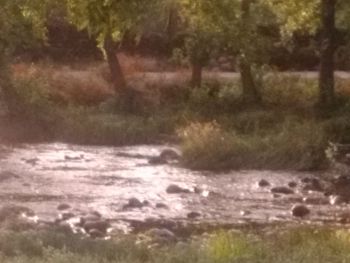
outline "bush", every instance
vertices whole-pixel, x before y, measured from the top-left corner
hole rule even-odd
[[[207,169],[211,170],[222,169],[312,169],[320,168],[324,164],[325,158],[324,150],[327,144],[328,137],[322,124],[314,121],[301,120],[290,117],[286,119],[278,125],[269,129],[256,127],[249,133],[238,133],[233,130],[228,131],[224,130],[215,122],[202,124],[198,123],[191,124],[184,129],[180,130],[179,134],[182,139],[182,145],[184,164],[188,167],[196,169]]]

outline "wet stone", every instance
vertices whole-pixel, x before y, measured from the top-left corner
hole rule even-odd
[[[161,209],[169,209],[169,208],[166,204],[162,203],[157,203],[156,206],[156,208]]]
[[[105,220],[100,220],[96,221],[87,221],[83,226],[84,229],[88,234],[90,230],[95,229],[103,233],[106,233],[108,228],[110,227],[110,223]]]
[[[164,228],[159,229],[157,228],[153,228],[155,229],[151,229],[148,231],[146,233],[147,236],[151,237],[153,242],[162,244],[165,243],[170,243],[178,241],[174,233],[169,230]]]
[[[201,217],[201,214],[197,212],[191,212],[187,214],[187,218],[192,219],[198,218]]]
[[[305,177],[300,180],[302,183],[310,183],[312,179],[313,178],[307,177]]]
[[[91,222],[95,222],[101,220],[101,216],[94,214],[90,214],[80,217],[80,223],[79,221],[78,226],[83,226],[86,224],[84,223]]]
[[[291,210],[292,215],[295,217],[304,217],[309,214],[310,214],[310,211],[306,206],[302,205],[294,205]]]
[[[337,216],[337,221],[341,224],[349,224],[350,222],[350,213],[347,212],[343,212],[345,213],[342,213],[338,215]]]
[[[294,194],[294,191],[291,189],[287,187],[275,187],[271,189],[271,193],[282,194],[286,194],[286,195],[290,194]]]
[[[60,204],[57,206],[57,210],[62,211],[63,210],[67,210],[71,208],[72,207],[68,204],[62,203],[64,204]]]
[[[281,198],[281,195],[279,194],[273,194],[272,197],[276,199],[279,198]]]
[[[67,212],[60,214],[59,217],[61,220],[65,221],[75,217],[74,213],[68,212]]]
[[[90,229],[88,232],[88,233],[91,238],[103,238],[105,237],[105,233],[100,231],[101,230],[95,229]]]
[[[186,189],[174,184],[172,184],[167,187],[166,192],[169,194],[176,194],[185,193],[189,193],[191,192],[187,189]]]
[[[321,186],[321,182],[318,179],[314,178],[313,179],[309,179],[311,180],[307,183],[306,184],[303,188],[304,191],[311,191],[320,192],[324,190],[322,184]]]
[[[258,184],[259,187],[266,187],[270,186],[270,184],[267,180],[263,179],[259,181]]]
[[[296,188],[297,187],[297,183],[293,181],[288,183],[288,187],[292,188]]]
[[[7,205],[0,208],[0,222],[1,222],[8,219],[15,219],[19,217],[23,214],[28,215],[35,215],[34,211],[28,208],[23,206]]]
[[[142,208],[145,204],[136,198],[131,198],[129,199],[127,204],[123,206],[123,209],[129,209],[138,208]]]
[[[175,150],[170,149],[166,149],[161,152],[159,157],[165,160],[171,161],[174,160],[179,160],[180,158],[180,154],[175,151]]]
[[[151,203],[147,200],[145,200],[142,202],[143,206],[151,206]]]
[[[56,223],[57,225],[55,229],[57,231],[61,233],[67,234],[71,234],[73,232],[71,226],[71,225],[64,221],[60,221]]]

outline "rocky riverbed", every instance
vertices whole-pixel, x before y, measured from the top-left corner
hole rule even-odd
[[[55,143],[45,144],[6,146],[0,146],[0,206],[6,209],[1,212],[8,215],[12,207],[22,207],[17,212],[37,222],[46,222],[69,225],[77,231],[84,230],[92,236],[98,237],[106,234],[110,228],[125,231],[142,231],[154,228],[168,229],[172,231],[182,230],[183,234],[196,230],[235,226],[239,225],[285,223],[326,224],[350,224],[350,207],[346,194],[340,193],[340,188],[348,183],[344,177],[333,180],[319,180],[320,174],[304,172],[277,171],[239,171],[218,173],[188,170],[180,167],[176,153],[176,147],[160,146],[107,147],[83,146]]]

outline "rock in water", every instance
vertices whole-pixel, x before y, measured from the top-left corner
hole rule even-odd
[[[193,219],[197,218],[201,216],[201,214],[197,212],[191,212],[187,214],[187,218],[192,219]]]
[[[179,160],[180,158],[180,154],[179,154],[174,150],[170,149],[166,149],[164,150],[160,153],[160,157],[163,159],[168,160],[166,161]]]
[[[176,194],[185,193],[189,193],[191,192],[187,189],[186,189],[174,184],[172,184],[167,187],[166,192],[169,194]]]
[[[97,229],[92,229],[88,231],[88,233],[90,237],[95,239],[96,238],[101,238],[105,237],[105,233],[102,232]]]
[[[310,211],[306,206],[302,205],[294,205],[291,210],[292,215],[295,217],[304,217],[309,214],[310,214]]]
[[[293,181],[291,182],[289,182],[288,185],[290,188],[296,188],[297,187],[297,183]]]
[[[101,220],[97,221],[87,221],[84,225],[83,227],[88,234],[90,230],[94,229],[99,231],[103,233],[106,233],[108,228],[110,227],[110,225],[108,221],[104,220]]]
[[[64,204],[60,204],[57,206],[57,210],[61,211],[64,210],[70,209],[72,207],[68,204],[66,204],[62,203]]]
[[[141,201],[136,198],[131,198],[128,200],[128,204],[124,205],[123,208],[123,209],[136,208],[143,208],[141,207],[145,206],[145,204],[141,202]]]
[[[291,189],[287,187],[275,187],[271,189],[271,193],[282,194],[294,194],[294,191]]]
[[[174,233],[167,229],[161,229],[155,228],[153,229],[152,229],[145,233],[153,239],[153,242],[161,244],[166,243],[170,243],[178,241]]]
[[[267,180],[263,179],[259,181],[258,184],[259,187],[266,187],[270,186],[270,184]]]

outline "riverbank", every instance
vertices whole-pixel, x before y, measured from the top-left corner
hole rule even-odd
[[[327,160],[325,152],[329,142],[349,142],[350,108],[346,98],[339,101],[339,106],[325,114],[321,114],[314,107],[317,97],[317,81],[312,74],[305,77],[293,74],[266,75],[263,85],[263,105],[245,105],[240,99],[240,84],[235,77],[229,81],[213,79],[204,84],[201,89],[191,90],[187,88],[181,78],[177,83],[174,79],[163,81],[161,73],[156,81],[155,74],[141,81],[139,75],[129,82],[136,84],[135,95],[131,109],[128,113],[123,110],[119,101],[108,90],[106,99],[94,101],[96,92],[86,91],[82,100],[81,93],[86,81],[74,78],[74,82],[69,81],[74,77],[83,75],[80,71],[76,74],[64,71],[53,74],[63,82],[73,85],[70,89],[62,90],[49,79],[43,79],[39,69],[34,75],[20,75],[14,82],[19,107],[17,115],[1,123],[0,138],[12,142],[41,142],[56,141],[87,145],[102,145],[121,146],[125,145],[177,143],[182,151],[182,164],[186,167],[201,170],[259,169],[317,170],[327,168]],[[337,92],[346,97],[348,84],[347,79],[338,78]],[[94,102],[83,106],[82,101]]]
[[[239,231],[221,232],[212,235],[199,237],[190,240],[177,242],[173,240],[166,242],[152,238],[149,233],[144,236],[143,240],[134,236],[119,236],[108,241],[85,239],[77,235],[47,232],[14,232],[8,231],[0,233],[0,258],[2,263],[20,263],[24,262],[39,263],[81,262],[98,263],[103,262],[107,263],[118,262],[132,263],[136,262],[151,263],[163,262],[168,263],[188,262],[199,263],[207,262],[222,263],[236,262],[263,263],[293,263],[297,262],[314,263],[341,263],[350,261],[349,242],[349,233],[346,229],[308,228],[298,228],[286,230],[275,229],[263,234],[248,231],[243,233]]]

